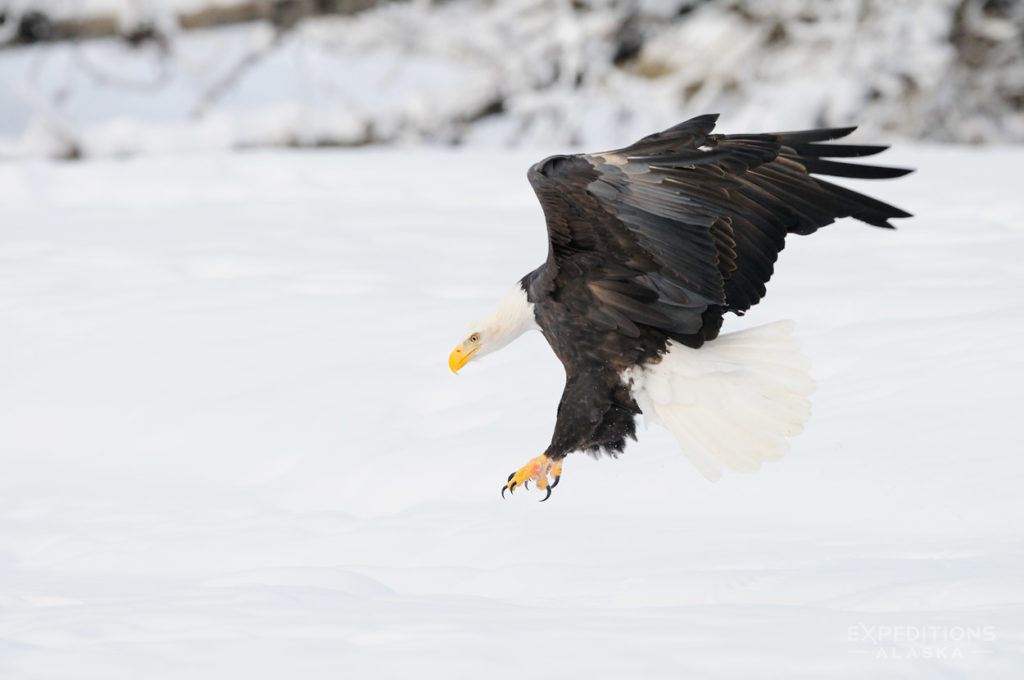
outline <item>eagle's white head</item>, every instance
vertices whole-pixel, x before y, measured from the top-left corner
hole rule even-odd
[[[449,365],[452,371],[456,373],[473,358],[478,358],[502,348],[528,330],[539,328],[534,315],[533,304],[528,301],[526,293],[519,283],[501,299],[492,313],[471,324],[464,339],[450,354]]]

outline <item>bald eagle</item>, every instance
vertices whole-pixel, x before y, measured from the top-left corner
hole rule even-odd
[[[815,386],[787,321],[719,336],[725,313],[741,315],[765,295],[765,287],[788,234],[808,235],[844,216],[891,230],[890,219],[909,217],[910,213],[814,176],[819,175],[871,179],[900,177],[911,170],[828,160],[873,155],[888,147],[826,143],[851,133],[855,127],[759,134],[712,135],[717,115],[702,115],[611,152],[552,156],[530,167],[527,176],[542,206],[547,225],[549,249],[546,261],[519,281],[490,315],[473,323],[448,360],[453,371],[504,346],[529,329],[540,330],[565,368],[566,380],[551,441],[546,451],[509,476],[501,495],[534,481],[546,500],[560,479],[563,459],[571,452],[618,455],[634,435],[637,415],[667,427],[699,471],[714,481],[723,469],[756,470],[762,461],[779,458],[809,417],[809,396]]]

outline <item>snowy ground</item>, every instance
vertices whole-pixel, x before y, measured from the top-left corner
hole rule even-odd
[[[903,148],[886,159],[921,169],[907,179],[870,185],[874,193],[918,214],[893,233],[846,222],[790,244],[765,302],[732,328],[793,317],[819,382],[812,422],[783,462],[711,485],[689,466],[667,433],[652,428],[617,461],[573,457],[548,504],[525,492],[503,502],[497,494],[505,476],[546,446],[561,385],[560,367],[536,334],[454,377],[445,362],[466,325],[545,254],[542,218],[523,174],[536,153],[384,151],[185,156],[91,163],[0,165],[0,676],[11,679],[636,677],[1019,678],[1024,674],[1024,594],[1022,361],[1024,213],[1019,174],[1024,151]]]
[[[179,32],[175,13],[238,0],[6,0],[11,20],[0,26],[0,45],[15,29],[18,10],[32,8],[77,19],[112,12],[126,31],[139,24],[157,27],[166,40],[133,46],[118,38],[0,48],[0,159],[128,156],[167,151],[211,152],[231,148],[427,143],[452,146],[611,145],[669,126],[695,112],[722,111],[733,130],[766,130],[857,123],[875,137],[999,143],[1023,142],[1024,3],[960,0],[828,2],[813,0],[645,1],[465,0],[397,2],[353,15],[309,19],[282,33],[265,21]],[[280,9],[318,4],[267,1]]]

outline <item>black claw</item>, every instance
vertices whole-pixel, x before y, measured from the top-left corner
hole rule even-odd
[[[501,491],[501,495],[504,500],[505,497],[505,491],[507,490],[508,486],[509,485],[506,485],[502,487]]]
[[[553,487],[553,485],[547,487],[547,493],[545,497],[538,502],[543,502],[547,500],[551,495],[551,491]]]
[[[551,485],[549,486],[549,490],[552,489],[556,486],[557,486],[560,480],[560,475],[555,477]]]
[[[513,493],[517,485],[517,482],[512,482],[510,486],[509,487],[509,492],[512,493]]]
[[[529,490],[529,479],[527,479],[524,483],[523,485],[526,490]]]
[[[507,479],[507,482],[511,482],[514,476],[515,476],[515,472],[512,473],[511,472]]]

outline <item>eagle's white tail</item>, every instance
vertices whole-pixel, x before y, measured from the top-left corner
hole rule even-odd
[[[757,470],[763,461],[780,459],[788,447],[787,437],[800,433],[810,414],[809,396],[816,386],[808,374],[809,362],[802,354],[793,333],[792,321],[781,321],[724,335],[696,350],[672,342],[660,362],[630,369],[624,377],[631,385],[632,393],[646,418],[663,425],[671,431],[686,454],[704,476],[713,481],[721,477],[723,465],[735,470]]]

